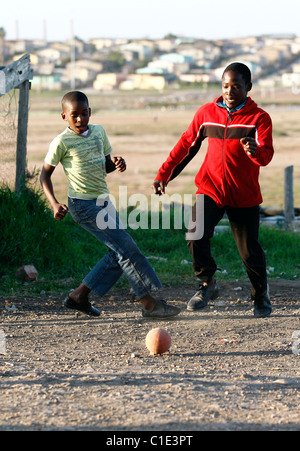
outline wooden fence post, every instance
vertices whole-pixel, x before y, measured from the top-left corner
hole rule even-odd
[[[287,224],[287,225],[291,225],[295,218],[294,202],[293,189],[293,166],[290,166],[285,168],[284,173],[284,209],[285,217]]]
[[[19,86],[19,98],[18,121],[17,148],[16,157],[16,169],[15,190],[17,193],[20,189],[23,181],[25,177],[26,165],[27,143],[28,114],[30,81],[26,80]]]

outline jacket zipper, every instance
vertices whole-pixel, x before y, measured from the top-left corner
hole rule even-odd
[[[224,198],[224,202],[226,198],[226,191],[227,185],[226,187],[227,182],[226,175],[225,156],[226,135],[227,134],[228,124],[228,123],[232,121],[232,117],[229,115],[232,113],[228,112],[227,118],[226,121],[224,135],[223,142],[222,155],[223,173],[223,180]]]

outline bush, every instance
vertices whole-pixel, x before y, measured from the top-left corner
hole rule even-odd
[[[0,227],[1,231],[0,258],[0,276],[14,271],[20,266],[26,264],[34,264],[39,272],[53,273],[57,276],[68,276],[77,269],[76,246],[71,237],[77,234],[73,229],[77,225],[67,220],[61,223],[54,220],[52,212],[48,207],[41,193],[23,185],[19,193],[14,192],[7,186],[0,187]]]

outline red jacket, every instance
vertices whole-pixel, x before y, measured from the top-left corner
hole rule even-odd
[[[205,194],[213,198],[219,207],[229,206],[238,207],[249,207],[258,205],[262,202],[262,198],[258,179],[260,166],[266,166],[272,159],[274,152],[272,138],[272,124],[270,116],[263,110],[249,97],[244,107],[236,112],[229,114],[227,110],[216,104],[224,99],[220,96],[211,103],[206,104],[199,108],[186,132],[181,137],[159,170],[156,180],[161,180],[167,183],[178,175],[197,153],[204,139],[208,137],[208,146],[205,159],[195,179],[195,183],[198,189],[197,194]],[[257,150],[254,156],[249,156],[244,150],[239,140],[246,136],[255,137],[257,145]]]

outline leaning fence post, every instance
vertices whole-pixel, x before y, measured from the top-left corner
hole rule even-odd
[[[284,174],[284,209],[285,217],[287,224],[287,225],[291,225],[295,218],[294,204],[293,187],[293,166],[285,167]]]

